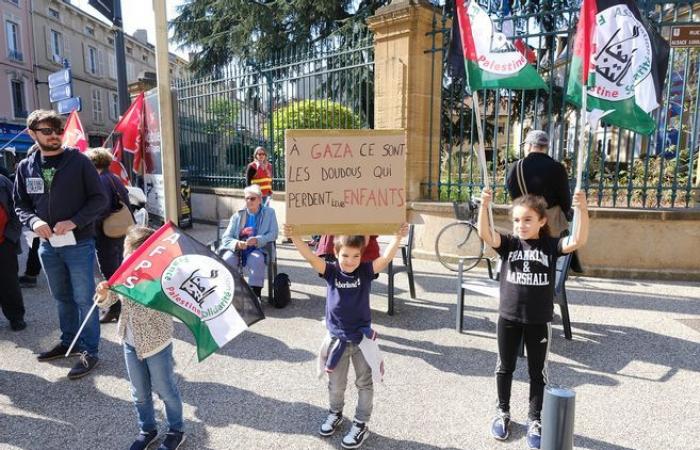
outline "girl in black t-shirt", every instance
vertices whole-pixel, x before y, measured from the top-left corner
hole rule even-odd
[[[580,224],[571,236],[559,239],[549,237],[546,214],[547,203],[542,196],[524,195],[513,202],[512,213],[513,227],[512,234],[500,234],[489,228],[488,209],[492,196],[491,190],[487,187],[483,190],[478,224],[479,236],[501,256],[499,317],[497,328],[498,356],[496,375],[498,402],[497,414],[491,425],[491,433],[494,438],[505,441],[509,435],[510,413],[510,393],[520,342],[524,339],[527,355],[530,383],[527,441],[529,449],[540,449],[540,417],[547,374],[546,362],[550,344],[556,262],[557,257],[572,252],[585,244],[588,236],[588,214],[585,194],[579,190],[573,196],[573,206],[580,211]]]

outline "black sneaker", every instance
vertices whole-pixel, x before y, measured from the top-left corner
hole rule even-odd
[[[37,283],[37,276],[23,275],[19,277],[19,283],[21,288],[29,288],[36,287]]]
[[[322,436],[330,436],[334,434],[342,422],[343,420],[342,412],[337,412],[329,411],[328,415],[324,422],[320,425],[319,434]]]
[[[87,354],[87,352],[82,352],[80,355],[80,361],[72,368],[68,374],[68,378],[72,380],[78,379],[83,377],[93,370],[97,365],[99,361],[98,357]]]
[[[12,331],[19,331],[24,330],[27,326],[26,322],[22,319],[19,319],[15,320],[11,320],[10,323],[10,327]]]
[[[185,440],[185,436],[183,432],[171,430],[166,433],[166,437],[157,450],[175,450],[179,448]]]
[[[40,353],[37,357],[38,361],[43,362],[61,358],[64,358],[67,351],[68,347],[60,343],[54,347],[50,350]],[[73,351],[69,356],[79,356],[81,353]]]
[[[491,425],[491,435],[496,439],[502,441],[508,439],[509,435],[509,427],[511,419],[509,412],[503,411],[499,408],[496,415],[493,419]]]
[[[147,432],[141,431],[139,435],[136,439],[131,446],[129,450],[145,450],[157,439],[158,435],[157,430],[152,430]]]
[[[526,436],[526,440],[529,450],[535,450],[540,449],[541,439],[541,424],[539,420],[533,420],[529,422]]]
[[[360,447],[368,436],[368,428],[366,423],[362,423],[357,421],[353,421],[353,424],[349,432],[346,434],[341,442],[341,447],[348,449],[354,449]]]

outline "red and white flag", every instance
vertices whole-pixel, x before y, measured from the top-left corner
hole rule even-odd
[[[82,152],[85,152],[88,148],[88,142],[85,135],[84,130],[79,118],[78,112],[74,110],[70,114],[67,120],[62,137],[62,143],[64,147],[77,148]]]
[[[116,138],[114,144],[112,153],[113,155],[113,159],[111,163],[109,168],[110,172],[119,178],[125,186],[128,186],[130,183],[129,177],[127,172],[121,161],[122,159],[123,148],[121,142],[121,138]]]
[[[115,127],[114,132],[121,134],[121,144],[124,151],[139,154],[143,147],[145,130],[144,121],[144,93],[140,93],[134,100]]]

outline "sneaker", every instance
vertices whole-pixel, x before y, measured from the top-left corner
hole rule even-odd
[[[526,442],[528,446],[528,449],[532,450],[536,449],[540,449],[541,439],[541,424],[539,420],[533,420],[528,423],[528,427],[526,437]]]
[[[183,432],[171,430],[166,433],[166,437],[157,450],[175,450],[179,448],[185,440],[185,436]]]
[[[29,288],[36,287],[37,283],[37,276],[23,275],[19,277],[19,283],[21,288]]]
[[[22,319],[16,319],[18,320],[14,320],[10,321],[10,327],[12,331],[20,331],[26,328],[27,326],[26,322]]]
[[[72,380],[78,379],[85,376],[94,369],[97,365],[99,361],[98,357],[87,354],[87,352],[82,352],[80,355],[80,361],[72,368],[68,374],[68,378]]]
[[[129,450],[145,450],[157,439],[158,435],[157,430],[152,430],[147,432],[141,431],[139,435],[136,439],[132,444]]]
[[[357,421],[353,421],[353,424],[350,430],[344,437],[341,443],[341,447],[348,449],[354,449],[360,447],[368,436],[368,427],[366,423],[362,423]]]
[[[324,422],[320,425],[319,434],[322,436],[330,436],[334,434],[342,422],[343,420],[342,412],[337,412],[329,411],[328,415]]]
[[[491,424],[491,434],[495,439],[500,440],[504,440],[508,439],[509,435],[509,427],[511,419],[509,412],[503,411],[501,409],[497,409],[497,414],[494,418]]]
[[[64,358],[67,351],[68,351],[68,347],[60,343],[54,347],[50,350],[40,353],[37,357],[37,361],[43,362],[61,358]],[[79,356],[81,353],[73,351],[69,356]]]

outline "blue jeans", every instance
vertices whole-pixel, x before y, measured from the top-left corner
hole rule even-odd
[[[39,256],[45,271],[51,293],[57,303],[59,322],[61,333],[61,343],[66,346],[70,345],[76,334],[82,322],[93,305],[93,296],[95,292],[95,281],[93,276],[95,261],[95,244],[94,239],[79,241],[76,245],[53,248],[48,241],[42,240],[39,249]],[[84,351],[93,356],[97,356],[100,337],[100,327],[98,314],[93,313],[83,330],[77,345],[80,351]]]
[[[140,430],[146,432],[157,430],[153,401],[152,390],[156,392],[164,403],[167,422],[170,430],[183,431],[184,427],[183,418],[183,406],[175,378],[171,344],[156,354],[142,360],[138,359],[135,349],[131,345],[124,343],[124,353],[127,371],[131,384],[131,392],[137,413]]]

